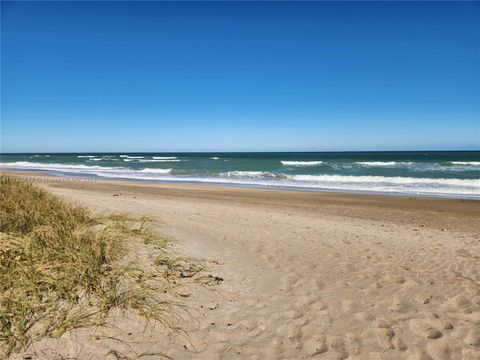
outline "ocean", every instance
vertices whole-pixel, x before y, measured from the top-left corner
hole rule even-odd
[[[367,192],[371,193],[417,195],[480,199],[480,151],[464,151],[434,152],[423,151],[419,152],[334,152],[190,153],[62,153],[0,154],[0,167],[5,170],[24,170],[45,171],[56,175],[91,176],[102,178],[129,179],[168,182],[180,182],[218,184],[275,188],[286,188],[323,191]]]

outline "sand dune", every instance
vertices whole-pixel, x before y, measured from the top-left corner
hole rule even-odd
[[[159,221],[158,231],[175,238],[181,253],[216,261],[215,271],[226,280],[217,291],[195,290],[186,301],[193,311],[181,324],[189,333],[189,339],[179,334],[165,334],[158,328],[145,331],[138,319],[118,317],[118,329],[93,329],[73,331],[59,339],[46,340],[36,345],[37,355],[47,357],[57,354],[87,359],[104,357],[113,348],[132,356],[146,351],[158,353],[149,358],[160,358],[159,352],[178,359],[480,359],[480,207],[478,202],[469,201],[277,191],[185,185],[98,181],[94,183],[44,183],[51,191],[75,202],[87,205],[100,212],[111,211],[150,215]]]

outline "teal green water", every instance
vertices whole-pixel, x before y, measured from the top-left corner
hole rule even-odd
[[[360,191],[387,193],[416,194],[476,198],[480,196],[480,150],[467,152],[312,152],[304,153],[296,152],[274,153],[96,153],[54,154],[4,154],[0,156],[2,169],[40,170],[48,171],[56,174],[159,181],[194,182],[284,188],[295,188],[313,190]]]

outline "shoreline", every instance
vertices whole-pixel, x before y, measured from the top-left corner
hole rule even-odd
[[[66,173],[64,174],[52,171],[31,169],[7,169],[9,170],[0,169],[0,174],[6,174],[22,176],[31,176],[35,178],[41,177],[62,179],[63,178],[71,179],[71,181],[88,182],[102,182],[143,184],[156,185],[164,185],[192,187],[199,187],[227,189],[246,189],[272,191],[294,192],[307,193],[317,193],[330,195],[347,196],[364,196],[402,198],[425,199],[433,199],[467,201],[471,201],[476,202],[480,201],[480,194],[477,196],[459,196],[444,194],[419,194],[411,193],[391,192],[352,190],[336,190],[304,187],[278,186],[271,186],[265,185],[212,182],[165,180],[135,179],[137,178],[108,178],[95,175],[91,176],[87,174],[75,173]]]
[[[365,219],[374,214],[377,221],[391,221],[391,213],[401,213],[402,223],[418,222],[414,215],[419,211],[430,214],[439,229],[446,228],[440,215],[454,217],[457,222],[474,221],[480,218],[480,203],[476,200],[413,196],[392,196],[388,195],[340,193],[330,192],[265,189],[199,184],[169,183],[94,178],[93,181],[81,181],[79,177],[63,178],[43,172],[8,172],[2,171],[1,174],[8,174],[23,177],[27,176],[38,182],[38,179],[45,178],[39,183],[49,189],[70,192],[78,192],[87,191],[92,194],[117,196],[121,198],[123,193],[136,198],[140,196],[155,197],[168,201],[174,199],[198,202],[208,205],[212,204],[237,203],[256,204],[260,206],[286,206],[328,215],[335,215],[347,213]]]

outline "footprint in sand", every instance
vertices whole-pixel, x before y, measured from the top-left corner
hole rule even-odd
[[[436,314],[438,313],[434,313],[432,314],[434,319],[433,322],[436,323],[441,330],[450,331],[454,329],[454,325],[449,321],[445,319],[441,319],[440,315]]]
[[[467,345],[477,348],[480,353],[480,329],[476,328],[478,329],[474,329],[470,330],[466,337],[464,341]]]
[[[453,298],[447,301],[446,305],[457,309],[463,312],[469,312],[471,311],[472,303],[470,300],[463,295],[458,295]]]
[[[423,350],[419,349],[415,349],[415,352],[413,356],[408,359],[411,360],[432,360],[434,359]]]
[[[415,306],[406,299],[402,297],[398,296],[394,296],[393,301],[390,307],[389,308],[390,311],[396,313],[406,313],[415,310]]]
[[[310,305],[309,309],[314,311],[317,312],[322,312],[328,309],[328,305],[324,303],[319,301],[316,301]]]
[[[437,339],[443,336],[443,334],[441,331],[434,327],[430,327],[426,329],[426,337],[430,339]]]
[[[406,278],[403,276],[399,275],[395,275],[391,277],[390,278],[390,279],[393,283],[398,284],[400,285],[405,283],[406,282]]]
[[[305,353],[311,356],[316,356],[324,353],[328,351],[328,345],[327,345],[325,337],[319,337],[321,338],[311,339],[307,340],[304,346]]]
[[[357,314],[357,317],[362,320],[366,321],[370,321],[370,322],[375,320],[375,316],[372,313],[368,312],[361,312]]]
[[[448,360],[452,358],[453,353],[451,348],[447,341],[436,341],[438,342],[433,342],[427,345],[427,350],[428,354],[432,356],[434,359],[443,360]]]
[[[393,344],[395,349],[399,351],[405,351],[409,348],[408,347],[400,338],[396,337],[395,337],[392,342]]]
[[[333,349],[335,353],[337,358],[341,360],[348,358],[350,354],[347,350],[344,340],[338,337],[331,337],[329,340],[330,345],[332,349]]]
[[[443,333],[438,329],[431,324],[429,322],[422,319],[413,319],[409,321],[409,326],[412,331],[418,335],[430,339],[437,339],[443,336]]]
[[[464,360],[478,360],[478,350],[474,350],[464,349],[462,353],[462,355],[461,359]]]
[[[390,328],[377,328],[375,332],[376,332],[376,336],[378,345],[384,350],[389,350],[394,348],[394,346],[392,342],[393,337],[395,336],[395,332]]]
[[[285,312],[285,316],[288,318],[292,319],[296,319],[300,318],[305,315],[304,314],[301,310],[295,309],[297,310],[290,310]]]
[[[344,300],[341,302],[344,312],[349,313],[354,313],[359,311],[360,306],[357,302],[348,300]]]
[[[288,326],[286,331],[286,335],[289,340],[296,342],[300,341],[302,336],[302,326],[293,324]]]
[[[325,287],[326,286],[324,281],[317,279],[315,281],[315,285],[318,290],[323,290]]]
[[[374,326],[377,328],[389,328],[393,325],[392,324],[391,322],[380,319],[379,319],[374,322]]]

